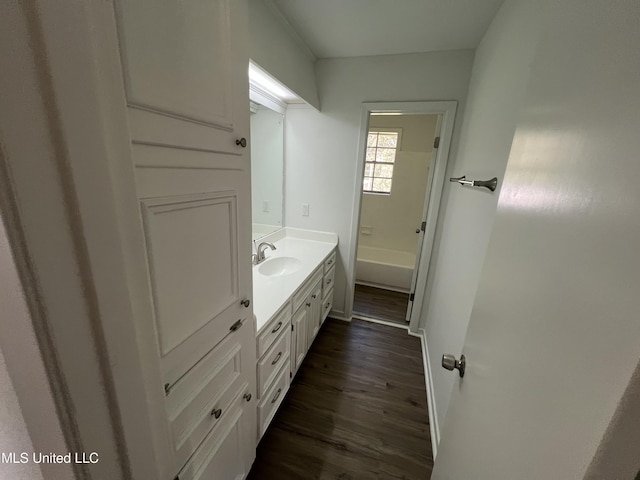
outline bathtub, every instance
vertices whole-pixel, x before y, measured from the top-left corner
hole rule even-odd
[[[411,285],[416,256],[411,253],[381,248],[361,246],[359,245],[356,264],[356,283],[405,292],[409,292]]]

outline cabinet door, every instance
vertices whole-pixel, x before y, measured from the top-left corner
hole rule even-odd
[[[308,318],[309,331],[308,332],[309,337],[308,340],[308,348],[310,347],[318,332],[321,324],[322,302],[322,281],[319,281],[314,287],[310,295],[306,305],[309,313]]]
[[[292,376],[296,374],[305,356],[308,345],[307,331],[308,321],[308,310],[305,304],[297,310],[292,319],[293,333],[292,331],[293,338],[292,339],[295,346],[295,350],[292,350]]]
[[[146,273],[152,305],[151,318],[140,317],[139,332],[153,332],[139,340],[147,377],[158,381],[157,389],[149,394],[150,410],[155,411],[166,409],[172,394],[180,389],[179,379],[221,341],[239,328],[253,329],[252,308],[244,308],[240,302],[252,294],[251,269],[250,160],[247,146],[249,131],[248,89],[247,0],[192,0],[185,2],[146,0],[117,0],[118,29],[132,149],[132,171],[136,181],[138,207],[141,213]],[[165,410],[165,421],[157,423],[155,449],[159,459],[158,478],[173,478],[182,466],[176,456],[176,447],[169,436],[168,415]],[[234,430],[247,432],[241,445],[242,473],[247,474],[255,454],[256,402],[241,402]],[[255,400],[255,335],[236,335],[234,349],[243,353],[238,373]],[[213,460],[210,465],[223,465]]]

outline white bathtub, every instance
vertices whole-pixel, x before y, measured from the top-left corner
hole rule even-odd
[[[362,284],[406,292],[410,290],[415,260],[415,254],[393,250],[373,247],[359,246],[358,250],[356,266],[356,282]]]

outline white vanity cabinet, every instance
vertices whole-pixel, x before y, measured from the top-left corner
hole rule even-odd
[[[333,283],[335,276],[335,266],[336,252],[332,251],[326,260],[298,290],[294,296],[294,307],[298,307],[293,316],[292,324],[291,359],[291,366],[292,378],[296,374],[306,354],[318,333],[322,324],[330,312],[333,298]]]
[[[274,239],[276,250],[271,253],[271,259],[277,259],[278,255],[300,259],[302,264],[298,272],[277,278],[261,275],[259,267],[254,267],[254,298],[256,302],[257,330],[257,358],[256,375],[259,395],[258,406],[258,439],[263,436],[287,392],[291,381],[297,372],[330,309],[335,271],[337,237],[333,234],[324,234],[320,241],[306,238],[286,238]],[[260,316],[269,319],[262,324]]]

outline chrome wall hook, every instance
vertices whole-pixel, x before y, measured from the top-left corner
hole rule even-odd
[[[452,177],[448,180],[451,182],[456,182],[462,185],[467,185],[473,187],[484,187],[488,189],[492,192],[496,190],[497,186],[497,176],[489,180],[466,180],[466,176],[464,175],[460,177]]]

